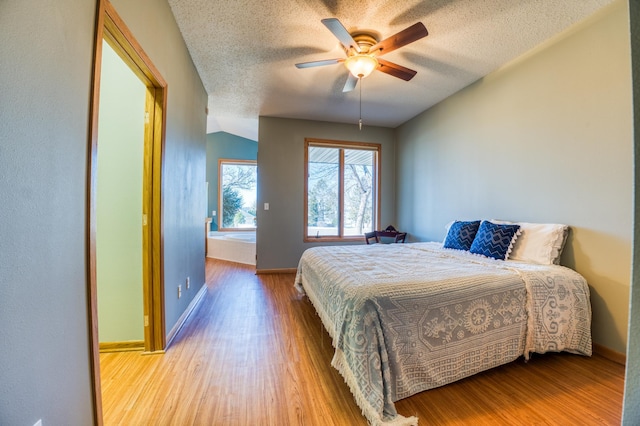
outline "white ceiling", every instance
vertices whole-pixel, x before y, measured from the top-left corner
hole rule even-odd
[[[362,113],[364,125],[395,127],[587,17],[614,0],[435,0],[426,1],[364,0],[168,0],[209,97],[207,133],[222,131],[258,140],[258,115],[338,122],[357,123],[359,115],[359,89],[344,94],[342,90],[348,72],[342,64],[297,70],[294,63],[346,57],[340,43],[320,21],[324,18],[337,17],[348,30],[375,30],[382,40],[421,20],[430,32],[428,36],[388,54],[383,58],[418,71],[409,83],[377,71],[362,81]]]

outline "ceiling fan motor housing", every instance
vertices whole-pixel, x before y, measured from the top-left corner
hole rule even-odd
[[[360,52],[358,52],[354,49],[346,49],[347,56],[350,56],[358,53],[365,54],[369,53],[371,47],[378,43],[378,40],[373,34],[361,31],[352,33],[352,36],[354,40],[358,45]]]

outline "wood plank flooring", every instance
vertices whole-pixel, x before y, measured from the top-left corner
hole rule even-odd
[[[367,425],[342,378],[330,365],[333,349],[329,338],[309,301],[293,289],[294,274],[255,275],[253,267],[207,258],[207,293],[165,355],[143,355],[139,352],[109,353],[100,355],[103,398],[104,425],[318,425]],[[519,360],[455,383],[421,393],[396,403],[399,414],[419,416],[421,425],[620,425],[624,375],[624,367],[599,356],[589,358],[570,354],[535,355],[528,363]]]

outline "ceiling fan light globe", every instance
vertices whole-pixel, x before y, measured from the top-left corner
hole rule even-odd
[[[345,65],[349,70],[352,75],[358,78],[364,78],[371,74],[378,66],[378,62],[376,58],[372,56],[363,54],[358,54],[350,57],[345,60]]]

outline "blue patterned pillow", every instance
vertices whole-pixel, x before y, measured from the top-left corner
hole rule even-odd
[[[520,226],[515,224],[497,224],[487,221],[482,221],[469,251],[472,253],[499,260],[505,260],[507,259],[512,247],[520,232]]]
[[[443,247],[453,249],[469,251],[477,231],[480,225],[480,221],[455,221],[450,227],[445,240]]]

